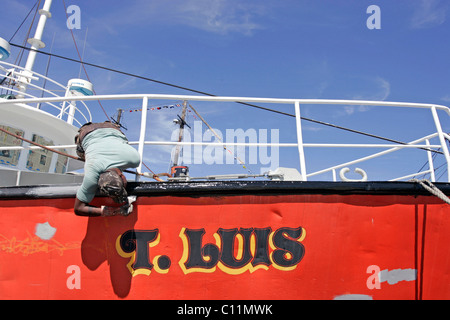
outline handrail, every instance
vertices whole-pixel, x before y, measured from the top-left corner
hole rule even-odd
[[[50,102],[77,101],[115,100],[140,100],[144,98],[159,100],[179,100],[202,101],[231,102],[264,103],[294,104],[297,102],[301,105],[321,104],[332,105],[359,105],[374,106],[397,107],[405,107],[430,109],[434,107],[439,110],[444,110],[450,117],[450,108],[445,105],[417,103],[380,101],[360,100],[319,99],[298,99],[276,98],[235,97],[206,96],[186,95],[156,94],[117,94],[115,95],[100,95],[84,96],[62,97],[37,98],[23,99],[16,99],[15,102],[26,102],[33,103],[44,102],[43,99]],[[0,101],[0,105],[8,102]]]
[[[430,135],[420,138],[410,142],[406,145],[400,144],[387,150],[382,151],[371,155],[340,164],[332,167],[311,173],[307,175],[309,177],[321,174],[330,171],[342,168],[362,162],[368,160],[399,150],[403,148],[412,147],[421,148],[440,147],[440,145],[428,145],[430,144],[422,145],[417,145],[415,144],[426,140],[431,139],[437,136],[439,134],[435,133]]]
[[[3,87],[5,86],[0,86],[0,88],[3,88],[16,93],[19,93],[25,96],[34,97],[33,95],[27,93],[23,93],[16,89],[9,88]],[[54,108],[59,109],[57,106],[51,103],[47,102],[44,102]],[[21,103],[16,101],[20,100],[24,100],[22,99],[11,99],[8,101],[12,101],[16,103]]]
[[[69,115],[69,112],[64,109],[53,104],[54,103],[44,102],[48,105],[57,110],[59,110],[59,114],[55,117],[62,119],[63,115]],[[88,118],[83,114],[79,108],[75,106],[75,110],[79,112],[84,121],[83,123],[78,120],[77,118],[74,118],[74,121],[80,126],[84,123],[91,121],[92,119],[90,112],[88,112],[89,114],[89,118]],[[30,94],[22,92],[16,89],[6,88],[10,91],[22,94],[22,95],[26,96],[35,97]],[[9,99],[9,101],[16,103],[21,103],[16,101],[23,100],[21,99]],[[0,86],[0,88],[5,88],[4,86]],[[87,109],[87,106],[82,102],[86,107]]]
[[[67,111],[63,110],[62,106],[57,106],[48,101],[49,97],[39,98],[28,93],[24,93],[19,90],[10,88],[0,84],[0,88],[20,94],[24,96],[33,97],[25,99],[27,102],[23,102],[24,99],[12,99],[16,103],[37,103],[36,109],[42,102],[60,111],[57,117],[61,119],[63,115],[70,115]],[[80,100],[85,109],[84,113],[80,108],[76,107],[74,108],[86,122],[91,121],[92,117],[91,113],[88,107],[85,102]],[[33,70],[30,77],[36,77],[36,76],[52,83],[65,91],[67,90],[67,87],[56,81],[48,77],[34,71]],[[8,63],[4,61],[0,61],[0,65],[1,69],[5,72],[10,70],[1,66],[2,64],[19,70],[26,71],[23,67]],[[47,93],[57,98],[57,97],[61,97],[53,92],[30,82],[27,85]],[[19,73],[13,72],[13,75],[9,75],[5,74],[4,77],[15,81],[21,81],[17,78],[23,77],[25,76]],[[74,117],[74,119],[81,127],[82,123],[78,119]],[[32,99],[45,99],[40,101],[32,101]],[[70,99],[67,101],[74,101],[74,99]],[[13,76],[17,75],[17,77]]]
[[[137,145],[142,160],[144,145],[188,145],[193,146],[197,145],[218,146],[243,146],[250,147],[254,146],[265,147],[298,147],[300,162],[300,172],[304,180],[310,177],[327,172],[333,172],[337,169],[387,154],[399,150],[411,148],[425,148],[430,156],[430,148],[441,148],[447,164],[447,181],[450,181],[450,156],[446,141],[450,136],[443,131],[437,114],[437,110],[443,111],[450,116],[450,110],[447,106],[432,104],[380,101],[350,100],[312,99],[287,99],[240,97],[230,97],[159,94],[122,94],[118,95],[106,95],[63,97],[31,98],[11,100],[0,100],[0,104],[25,103],[35,103],[45,102],[50,103],[68,101],[118,100],[142,100],[141,131],[138,141],[131,141],[130,144]],[[145,139],[147,108],[148,100],[176,100],[230,102],[265,103],[289,104],[295,107],[296,113],[297,143],[259,143],[197,142],[151,141]],[[403,107],[429,109],[431,111],[436,128],[436,132],[408,143],[368,144],[355,144],[347,143],[343,144],[329,143],[304,143],[301,136],[302,130],[300,118],[300,105],[325,105],[362,105],[380,107]],[[386,150],[367,156],[314,172],[307,173],[304,161],[304,148],[319,148],[317,147],[338,148],[346,147],[365,148],[386,148]],[[439,138],[440,144],[430,144],[429,140],[433,138]],[[429,169],[421,172],[432,172],[432,162]],[[141,173],[141,167],[138,167],[138,172]],[[425,140],[426,144],[420,144]],[[69,148],[75,146],[64,146]],[[414,175],[406,175],[410,177]]]

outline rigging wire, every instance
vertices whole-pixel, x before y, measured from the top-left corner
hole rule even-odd
[[[33,7],[30,10],[26,16],[17,29],[11,37],[9,41],[10,43],[14,38],[25,22],[26,21],[33,10],[38,4],[39,2],[40,4],[40,0],[37,0]]]
[[[181,86],[146,77],[134,74],[127,72],[106,67],[83,61],[83,65],[91,66],[97,68],[116,73],[156,83],[191,92],[213,97],[216,97],[217,95]],[[408,143],[403,142],[396,140],[360,131],[329,123],[313,119],[307,118],[302,116],[301,119],[307,121],[322,125],[327,126],[346,131],[370,137],[382,140],[399,144],[407,145]],[[236,101],[236,103],[259,109],[274,113],[283,115],[291,117],[295,117],[294,114],[284,112],[264,107],[249,103]],[[36,52],[47,55],[51,55],[58,58],[73,62],[80,63],[80,61],[70,58],[55,54],[51,54],[47,52],[41,51]],[[11,46],[13,46],[33,51],[33,49],[22,46],[16,44],[10,43]],[[442,154],[442,152],[427,148],[419,148],[421,149],[429,151],[436,153]]]
[[[45,76],[46,78],[44,79],[43,86],[44,90],[46,88],[48,73],[49,73],[49,69],[51,60],[51,56],[49,56],[48,59],[47,63]],[[55,39],[56,33],[54,33],[51,46],[50,48],[50,52],[52,52],[53,48],[54,41]],[[44,96],[44,91],[42,91],[41,96],[42,99]],[[39,102],[38,109],[40,109],[40,104]]]
[[[83,60],[77,45],[74,34],[72,28],[69,28],[71,33],[72,37],[78,56],[80,60],[81,65],[83,68],[87,78],[89,82],[92,82],[88,74],[84,65]],[[110,117],[109,117],[100,101],[98,99],[98,102],[106,117],[110,122]],[[65,13],[68,20],[69,19],[68,12],[67,14],[67,9],[66,5],[65,0],[63,0],[63,4],[65,9]],[[93,89],[94,94],[96,94],[95,90]],[[87,38],[87,34],[86,32],[86,36]]]
[[[83,50],[83,58],[80,54],[72,29],[70,29],[72,38],[80,61],[52,53],[49,53],[25,47],[26,39],[23,46],[11,43],[14,38],[25,22],[35,7],[37,6],[33,19],[27,34],[27,39],[31,31],[31,28],[35,19],[41,0],[37,0],[17,29],[9,40],[10,45],[20,48],[21,52],[16,59],[16,65],[20,55],[19,64],[23,56],[24,50],[33,51],[49,56],[49,62],[51,57],[54,57],[82,64],[80,67],[80,72],[82,67],[86,75],[87,79],[91,82],[85,66],[86,65],[112,72],[152,82],[195,93],[213,97],[216,97],[217,95],[197,90],[150,78],[94,64],[83,61],[84,53],[84,47]],[[360,131],[317,120],[304,117],[299,117],[303,120],[358,134],[395,143],[400,144],[407,145],[407,143]],[[273,109],[264,107],[249,103],[237,101],[235,102],[239,104],[266,111],[291,117],[295,117],[295,114],[288,113]],[[437,150],[426,148],[420,148],[434,153],[433,158],[437,153],[442,154],[444,153]],[[108,120],[110,120],[110,118],[99,100],[98,102]],[[65,0],[63,2],[67,19],[68,17]],[[206,123],[196,111],[190,106],[193,111]],[[153,171],[144,164],[147,169],[153,173]],[[243,163],[239,160],[243,166],[247,169]],[[87,31],[85,36],[87,38]]]
[[[36,52],[75,62],[80,63],[83,68],[88,79],[91,82],[85,67],[87,65],[113,72],[137,78],[184,90],[204,95],[215,97],[216,95],[202,91],[197,90],[161,81],[118,70],[113,69],[90,63],[84,62],[80,54],[72,29],[70,29],[77,53],[80,61],[54,54],[41,51]],[[406,145],[407,143],[364,132],[340,126],[317,120],[304,117],[299,117],[303,120],[315,123],[362,135],[395,143]],[[259,109],[275,113],[292,117],[296,115],[288,113],[264,107],[249,103],[236,101],[236,103]],[[33,9],[38,3],[40,4],[41,0],[38,0],[30,11],[27,16],[21,24],[19,30]],[[432,149],[424,148],[420,148],[422,149],[436,153],[444,154],[443,153]],[[24,49],[34,51],[33,49],[9,43],[12,45]],[[68,20],[68,15],[65,0],[62,1],[65,9],[65,13]],[[98,102],[107,118],[110,119],[99,100]],[[13,39],[18,30],[17,30],[9,42]],[[35,15],[36,17],[37,9]],[[31,26],[29,32],[30,32]]]
[[[30,35],[32,27],[36,18],[41,1],[42,0],[37,0],[39,1],[37,6],[32,20],[29,27],[26,35],[23,42],[23,46],[25,46]],[[24,51],[22,49],[16,58],[14,65],[18,65],[20,64],[23,57]]]
[[[427,160],[417,172],[421,172],[425,167],[428,163],[428,162]],[[436,154],[435,152],[432,156],[432,161],[434,161],[436,156]],[[434,170],[435,174],[436,172],[440,167],[436,168]],[[421,177],[426,178],[424,177],[428,174],[422,174]],[[432,175],[429,172],[430,176]],[[416,176],[412,177],[415,178],[416,178]],[[442,148],[437,149],[439,150]]]
[[[25,22],[32,11],[36,8],[33,18],[22,46],[14,45],[22,50],[17,57],[15,63],[16,65],[19,64],[22,59],[25,50],[32,51],[39,53],[44,53],[44,52],[32,49],[25,46],[27,39],[28,39],[41,2],[43,0],[37,0],[33,7],[30,10],[27,15],[13,35],[8,42],[10,43]],[[87,78],[89,82],[93,82],[90,79],[84,64],[82,56],[80,54],[76,40],[74,35],[72,29],[70,29],[72,38],[80,61],[72,59],[69,60],[80,63],[83,68]],[[37,145],[52,152],[79,160],[78,158],[50,148],[41,145]],[[142,162],[142,163],[149,171],[153,173],[153,177],[155,180],[162,181],[146,164]],[[100,101],[98,99],[98,102],[106,117],[110,122],[111,120]],[[47,65],[46,76],[48,73],[48,67],[52,56],[58,57],[50,52],[51,53],[46,53],[49,58]],[[65,1],[63,0],[63,3],[67,20],[68,18],[67,9]],[[33,144],[36,144],[19,136],[14,136],[17,138]],[[132,172],[125,169],[125,172],[143,175],[137,172]],[[6,131],[1,130],[5,133],[14,135]],[[86,43],[87,33],[86,31],[85,40],[85,45]],[[61,56],[57,58],[65,59]],[[83,49],[83,57],[84,55],[84,48]],[[97,93],[93,90],[95,95]],[[80,68],[80,74],[81,72],[81,66]],[[52,46],[53,48],[53,41]]]
[[[189,106],[200,119],[209,129],[216,137],[219,141],[223,142],[223,140],[215,131],[206,121],[196,110],[190,103]],[[236,155],[230,150],[228,149],[226,145],[225,146],[224,144],[223,149],[227,151],[239,162],[242,167],[248,171],[250,175],[253,175],[254,174],[250,168],[246,166],[245,162],[243,161]]]
[[[10,43],[16,35],[23,25],[28,18],[32,11],[36,8],[33,18],[23,42],[23,46],[25,46],[31,32],[32,26],[34,23],[38,10],[41,0],[37,0],[33,7],[30,10],[25,18],[16,30],[10,39],[9,42]],[[24,53],[24,49],[21,49],[16,57],[15,63],[13,64],[18,65],[22,62],[21,61]],[[11,88],[12,84],[10,79],[10,81],[8,81],[8,87]],[[7,79],[5,78],[1,81],[1,85]],[[9,90],[6,90],[6,94],[8,94]],[[3,93],[3,87],[1,92]],[[10,75],[8,73],[7,77]]]
[[[439,172],[440,175],[434,180],[439,181],[442,176],[447,172],[447,168],[446,163],[445,161],[443,164],[434,168],[434,173],[436,177],[438,173]],[[425,167],[428,163],[428,161],[425,161],[425,162],[422,166],[417,172],[421,172]],[[436,157],[437,153],[434,153],[431,158],[433,158],[431,160],[433,163],[436,159]],[[425,178],[427,174],[424,174],[420,176],[424,178]],[[430,176],[431,178],[431,173],[428,173]],[[441,148],[438,148],[438,150],[441,150]],[[442,171],[442,173],[438,171],[440,170]],[[412,178],[416,178],[416,176],[415,176]],[[443,153],[441,152],[440,152],[441,154]]]

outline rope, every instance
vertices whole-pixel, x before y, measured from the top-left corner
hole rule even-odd
[[[84,162],[84,160],[80,158],[48,147],[27,139],[25,138],[10,132],[0,127],[0,131],[31,144],[52,152],[68,157],[72,159]],[[131,174],[145,176],[145,177],[149,177],[151,176],[145,173],[139,173],[134,171],[128,170],[123,170],[123,171]],[[158,178],[159,175],[155,174],[153,171],[148,168],[148,166],[143,163],[146,168],[153,173],[153,179],[154,179],[160,182],[164,180]]]
[[[216,137],[219,141],[223,142],[219,135],[214,131],[214,130],[204,119],[196,110],[193,106],[189,104],[189,106],[194,112],[209,129]],[[224,150],[228,151],[240,164],[243,168],[247,170],[252,176],[253,174],[253,173],[250,168],[249,169],[246,165],[238,156],[233,154],[233,152],[229,150],[226,146],[223,146]]]
[[[416,179],[412,179],[411,182],[419,183],[422,187],[448,204],[450,204],[450,200],[445,194],[429,181],[425,179],[421,180]],[[76,160],[83,161],[81,158],[50,148],[15,134],[8,131],[0,127],[0,131],[31,144],[47,150]],[[153,178],[158,181],[162,182],[163,180],[157,177],[165,174],[155,174],[148,166],[144,164],[145,167],[153,174]],[[124,170],[124,172],[149,177],[149,175],[144,173],[140,173],[128,170]]]
[[[2,128],[0,128],[0,132],[1,131],[18,139],[22,140],[26,142],[40,147],[47,150],[61,155],[66,156],[73,159],[83,161],[79,158],[60,151],[50,148],[32,141],[20,136],[10,132]]]
[[[144,162],[141,163],[153,174],[152,178],[159,182],[164,182],[164,180],[160,179],[159,176],[166,175],[168,174],[164,173],[157,174],[150,169]],[[149,177],[149,175],[144,173],[141,173],[143,174],[139,174],[142,175],[148,177]],[[138,174],[140,173],[136,173]]]
[[[432,194],[434,195],[448,204],[450,204],[450,199],[440,190],[432,183],[428,180],[425,179],[421,180],[416,179],[412,179],[411,182],[419,183],[420,185]]]

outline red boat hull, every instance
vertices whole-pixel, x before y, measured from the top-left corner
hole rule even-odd
[[[0,199],[0,298],[5,299],[154,299],[232,299],[350,299],[450,299],[450,210],[448,205],[433,196],[313,194],[268,195],[245,194],[241,195],[205,196],[139,196],[135,204],[133,213],[127,217],[78,217],[73,212],[73,198]],[[102,204],[106,200],[99,198],[96,204]]]

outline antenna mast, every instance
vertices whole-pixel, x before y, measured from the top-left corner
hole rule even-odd
[[[184,128],[185,124],[185,120],[187,105],[187,101],[184,101],[183,104],[182,113],[179,121],[178,122],[180,127],[179,132],[178,142],[181,142],[183,138]],[[179,158],[181,150],[181,146],[177,144],[175,152],[173,165],[174,167],[178,166]]]
[[[28,84],[30,83],[33,72],[32,71],[37,53],[38,50],[44,48],[46,44],[42,40],[43,31],[48,18],[51,18],[50,8],[53,0],[45,0],[43,8],[39,10],[40,18],[33,38],[29,38],[27,42],[31,45],[31,49],[29,52],[25,68],[21,73],[21,77],[19,77],[19,89],[21,93],[25,93],[27,89]],[[22,98],[24,94],[20,94],[17,98]]]
[[[182,147],[181,145],[177,145],[175,151],[173,164],[171,168],[171,175],[176,178],[180,178],[185,179],[188,177],[188,167],[186,166],[180,166],[179,164],[179,160],[180,154]],[[180,127],[179,132],[178,142],[181,142],[183,138],[184,131],[184,127],[185,125],[189,127],[189,126],[185,121],[187,105],[186,99],[183,103],[183,105],[181,117],[179,115],[178,118],[180,118],[173,121],[178,124],[179,124]]]

